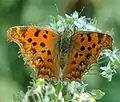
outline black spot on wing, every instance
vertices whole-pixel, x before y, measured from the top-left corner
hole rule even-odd
[[[52,63],[53,62],[52,59],[47,59],[47,61]]]
[[[27,42],[28,41],[30,44],[32,42],[32,38],[28,38]]]
[[[79,38],[77,37],[74,39],[77,40]]]
[[[85,47],[83,46],[81,46],[80,50],[83,51],[85,50]]]
[[[48,55],[51,55],[51,51],[49,49],[47,52]]]
[[[81,38],[81,42],[85,41],[84,40],[84,38]]]
[[[83,36],[83,34],[79,34],[81,35],[82,38]]]
[[[32,45],[35,46],[38,44],[35,42],[33,42]]]
[[[76,71],[79,71],[79,68],[76,68]]]
[[[44,53],[47,51],[45,50],[40,51],[43,53]]]
[[[37,59],[39,62],[43,62],[43,61],[42,57],[37,57],[36,61]]]
[[[78,57],[78,53],[75,53],[75,56],[73,57],[77,58]]]
[[[92,39],[90,35],[91,34],[87,34],[88,40],[89,43]]]
[[[80,57],[84,55],[80,53],[79,55]]]
[[[93,43],[92,46],[92,48],[95,48],[96,46],[97,45]]]
[[[101,43],[104,36],[104,34],[98,33],[98,44],[100,44]]]
[[[89,47],[87,48],[88,50],[89,51],[93,48]]]
[[[72,64],[76,64],[76,60],[75,62],[73,59]]]
[[[37,52],[35,48],[31,48],[32,53],[35,54]]]
[[[83,66],[85,63],[85,61],[82,61],[78,64],[81,66]]]
[[[45,34],[44,33],[43,38],[47,39],[47,35]]]
[[[46,29],[46,34],[48,34],[48,31]]]
[[[87,59],[90,59],[91,56],[92,55],[88,53],[86,56]]]
[[[41,42],[40,45],[41,47],[45,47],[45,43],[43,42]]]
[[[34,36],[38,37],[40,32],[40,30],[37,30],[34,34]]]
[[[24,37],[25,38],[27,30],[28,30],[28,27],[20,27],[20,32],[22,33],[22,37]]]
[[[55,37],[55,35],[52,35],[52,37]]]

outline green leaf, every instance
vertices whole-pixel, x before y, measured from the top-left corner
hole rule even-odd
[[[93,97],[95,100],[99,100],[106,94],[103,92],[99,89],[93,89],[90,93]]]

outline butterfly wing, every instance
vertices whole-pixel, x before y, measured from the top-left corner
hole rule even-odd
[[[37,70],[39,77],[48,78],[57,78],[59,73],[59,47],[58,43],[60,38],[60,36],[57,32],[52,29],[48,27],[44,27],[26,26],[15,26],[17,27],[13,27],[8,30],[8,40],[16,43],[20,46],[22,55],[24,57],[31,67],[35,68],[35,70]]]
[[[91,65],[93,63],[97,62],[97,58],[98,58],[101,51],[103,51],[103,49],[111,48],[112,46],[112,37],[106,34],[99,33],[95,32],[78,32],[72,36],[71,39],[71,44],[70,51],[69,51],[67,56],[66,59],[66,64],[63,70],[64,74],[63,72],[63,79],[66,80],[66,79],[71,80],[80,80],[81,78],[84,74],[84,73],[88,71],[89,67],[89,65]]]

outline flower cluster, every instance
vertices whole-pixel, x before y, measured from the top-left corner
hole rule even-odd
[[[69,16],[70,15],[65,14],[65,18],[59,15],[56,17],[51,16],[50,19],[50,26],[55,29],[59,32],[61,33],[62,32],[66,32],[64,31],[69,30],[73,33],[76,31],[97,31],[101,32],[101,30],[97,28],[96,27],[96,21],[95,19],[87,18],[84,16],[79,17],[79,14],[76,10],[74,13]]]
[[[74,82],[69,83],[65,82],[61,82],[55,83],[52,82],[46,83],[47,82],[43,79],[37,79],[36,81],[32,83],[32,86],[29,86],[28,90],[26,94],[22,93],[21,96],[21,98],[19,98],[21,102],[26,102],[30,101],[35,102],[96,102],[96,100],[99,100],[104,94],[105,93],[97,89],[92,90],[87,92],[88,91],[85,91],[87,84],[82,84],[84,83],[80,84],[79,82],[72,81]]]
[[[100,69],[103,71],[100,73],[103,77],[108,79],[108,81],[111,81],[113,76],[113,75],[117,73],[116,70],[118,68],[120,68],[120,50],[118,49],[113,49],[113,51],[109,50],[104,50],[104,52],[100,54],[103,55],[104,59],[106,56],[108,59],[107,65],[105,66],[100,67]]]

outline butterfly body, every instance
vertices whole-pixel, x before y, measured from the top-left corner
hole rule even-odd
[[[85,32],[81,31],[74,34],[60,34],[53,29],[49,27],[45,27],[25,26],[15,26],[17,27],[13,27],[8,30],[8,40],[11,41],[15,42],[20,46],[22,54],[27,60],[28,64],[32,67],[37,71],[39,77],[56,79],[59,77],[60,69],[62,70],[63,74],[62,80],[81,80],[81,78],[84,74],[84,73],[88,71],[91,64],[96,62],[98,57],[99,57],[100,52],[106,48],[111,48],[112,46],[112,37],[106,34],[95,32]]]
[[[71,42],[70,41],[71,37],[67,36],[66,36],[63,34],[60,39],[60,63],[62,70],[65,64],[66,59],[65,59],[68,52],[70,48]]]

